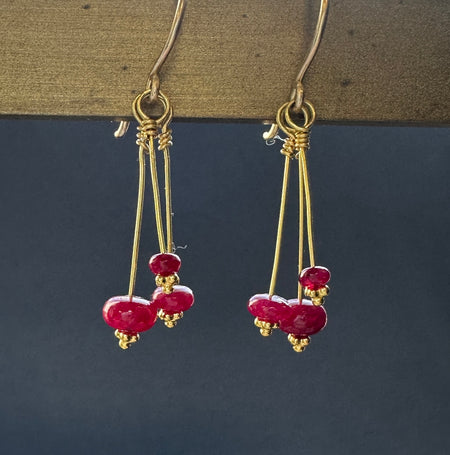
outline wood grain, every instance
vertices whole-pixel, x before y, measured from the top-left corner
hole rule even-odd
[[[147,75],[160,51],[170,26],[176,2],[164,0],[138,1],[134,0],[84,1],[64,0],[3,0],[0,11],[1,29],[0,116],[122,118],[131,116],[131,101],[144,87]],[[449,82],[449,2],[442,0],[377,0],[331,1],[328,24],[317,56],[305,79],[306,97],[314,103],[321,122],[449,125],[450,121]],[[162,89],[172,100],[177,118],[196,119],[260,120],[272,119],[278,107],[288,99],[293,82],[311,41],[319,5],[319,1],[271,0],[226,1],[190,0],[188,4],[179,39],[162,72]]]

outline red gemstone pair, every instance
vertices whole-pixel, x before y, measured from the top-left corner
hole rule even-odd
[[[266,322],[287,333],[291,333],[298,337],[303,338],[316,333],[324,327],[326,323],[326,312],[322,306],[315,307],[310,300],[303,299],[301,304],[298,299],[287,300],[276,295],[271,296],[268,294],[259,294],[252,296],[248,303],[248,311],[260,321]]]
[[[309,342],[309,336],[318,332],[324,328],[327,321],[327,317],[325,309],[321,306],[323,299],[318,303],[310,300],[302,299],[301,304],[298,299],[293,299],[287,300],[277,295],[261,294],[256,294],[248,301],[248,310],[255,318],[255,325],[260,328],[260,332],[264,336],[270,335],[273,329],[278,328],[289,334],[289,340],[293,345],[294,349],[299,352],[303,351],[306,346]],[[324,267],[317,266],[304,269],[299,276],[299,280],[301,284],[305,289],[305,294],[307,290],[319,294],[325,294],[320,290],[325,289],[328,294],[328,288],[326,285],[330,278],[330,272]]]
[[[116,296],[109,299],[103,307],[103,317],[106,323],[121,333],[131,337],[135,336],[139,333],[148,330],[154,325],[158,315],[165,320],[167,325],[172,328],[175,324],[172,320],[181,318],[183,313],[194,304],[194,296],[192,290],[185,286],[171,284],[169,293],[165,287],[157,287],[153,293],[151,301],[137,296]],[[149,267],[156,276],[165,278],[176,275],[181,265],[181,260],[177,255],[169,253],[162,253],[153,256],[149,262]],[[167,321],[172,321],[170,325]]]

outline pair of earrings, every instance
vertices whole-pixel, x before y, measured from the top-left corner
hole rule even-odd
[[[179,28],[185,6],[185,0],[178,0],[177,8],[167,42],[148,78],[146,90],[135,98],[132,105],[133,114],[138,123],[137,144],[139,148],[139,188],[128,294],[110,298],[103,307],[103,317],[106,323],[114,328],[121,348],[126,349],[139,339],[139,334],[151,328],[159,316],[170,329],[194,303],[194,293],[186,286],[181,286],[178,274],[182,262],[174,252],[172,228],[172,210],[170,168],[170,148],[173,144],[170,127],[173,111],[170,101],[159,89],[159,70],[173,47]],[[285,157],[284,173],[275,254],[269,293],[253,295],[248,303],[248,310],[255,318],[255,323],[263,336],[269,336],[276,327],[287,333],[295,351],[302,352],[310,341],[309,337],[322,329],[328,320],[322,304],[329,291],[327,284],[331,276],[327,268],[315,265],[312,229],[311,201],[306,156],[309,145],[310,129],[315,119],[315,110],[311,103],[304,99],[302,80],[317,50],[323,32],[328,6],[328,0],[321,0],[320,12],[312,47],[296,81],[296,86],[291,100],[281,106],[270,131],[263,136],[267,140],[281,139],[283,143],[281,152]],[[293,159],[298,160],[299,174],[299,279],[297,298],[288,300],[275,295],[275,290],[280,253],[290,166]],[[145,183],[145,156],[149,157],[157,233],[161,252],[150,257],[149,268],[156,276],[156,288],[150,300],[134,295],[142,218]],[[158,150],[163,153],[164,167],[165,221],[166,227],[164,232],[157,167],[155,143],[158,139]],[[305,217],[307,228],[310,266],[302,270]],[[152,116],[144,111],[156,104],[161,104],[163,113],[159,116]],[[129,123],[122,121],[114,136],[119,137],[126,133]],[[286,135],[285,139],[278,138],[278,129]],[[303,294],[311,299],[303,299]]]

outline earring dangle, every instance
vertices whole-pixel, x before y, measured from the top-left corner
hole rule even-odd
[[[115,335],[119,340],[119,346],[125,350],[133,343],[139,340],[139,334],[150,329],[156,322],[157,317],[163,320],[167,327],[172,328],[183,315],[194,303],[194,296],[192,290],[185,286],[181,286],[178,274],[181,264],[180,258],[174,252],[172,221],[172,207],[170,165],[170,148],[172,144],[172,133],[169,127],[173,114],[172,106],[169,100],[159,89],[159,71],[173,47],[181,22],[186,2],[182,0],[178,0],[176,11],[168,39],[155,65],[149,75],[146,90],[135,98],[132,105],[133,114],[138,123],[137,139],[139,163],[139,183],[135,226],[128,294],[110,298],[103,307],[103,317],[106,323],[115,329]],[[150,172],[152,185],[156,224],[160,253],[153,255],[149,262],[149,268],[155,275],[156,288],[150,300],[134,295],[142,220],[145,188],[145,170],[146,156],[149,157]],[[155,143],[158,139],[158,151],[162,152],[164,164],[165,226],[164,230],[159,187]],[[130,123],[122,121],[114,136],[119,137],[124,136]],[[164,112],[158,117],[146,113],[150,108],[159,104]]]
[[[286,136],[281,152],[285,157],[281,199],[273,268],[268,293],[255,295],[248,301],[248,310],[255,318],[254,322],[263,336],[269,336],[276,327],[288,334],[288,339],[296,352],[302,352],[310,342],[310,337],[324,328],[327,322],[327,314],[322,305],[329,292],[327,284],[330,279],[330,273],[327,268],[316,265],[314,252],[312,222],[311,197],[307,166],[307,151],[309,147],[310,129],[315,119],[315,111],[313,105],[304,98],[302,80],[317,50],[324,28],[328,6],[328,0],[322,0],[314,40],[306,60],[296,80],[296,88],[290,101],[282,105],[277,113],[276,120],[269,132],[263,135],[264,139],[273,141],[280,129]],[[299,176],[299,240],[298,283],[297,298],[286,299],[274,294],[276,285],[282,237],[290,167],[292,159],[297,159]],[[303,269],[304,231],[304,223],[306,222],[310,266]],[[302,298],[303,294],[310,299]]]

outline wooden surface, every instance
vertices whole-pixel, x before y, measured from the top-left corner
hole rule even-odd
[[[147,75],[160,51],[168,33],[176,1],[158,0],[83,0],[3,0],[0,10],[1,71],[0,76],[0,116],[34,116],[119,118],[131,116],[131,101],[144,87]],[[305,80],[306,97],[314,103],[320,121],[348,123],[354,122],[445,125],[450,124],[449,79],[449,2],[445,0],[335,0],[331,2],[328,23],[319,52]],[[225,1],[189,0],[179,40],[162,71],[162,90],[171,98],[177,118],[255,120],[272,119],[279,105],[288,99],[293,82],[310,44],[320,1],[270,0],[231,0]]]

